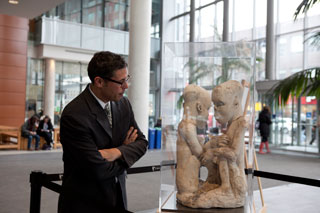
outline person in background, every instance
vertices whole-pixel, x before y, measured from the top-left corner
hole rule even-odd
[[[162,126],[162,120],[160,116],[157,120],[156,124],[153,126],[156,128],[161,128]]]
[[[312,145],[316,138],[316,134],[319,134],[319,140],[320,138],[320,115],[319,115],[317,120],[316,122],[318,123],[314,123],[312,127],[312,138],[310,142],[308,143],[311,145]],[[317,129],[318,127],[318,132],[316,131]]]
[[[46,146],[45,144],[43,148],[45,150],[50,150],[52,147],[53,140],[52,137],[52,132],[54,131],[53,126],[51,120],[49,116],[45,115],[43,119],[40,121],[39,126],[37,130],[38,135],[44,138],[46,142]]]
[[[59,111],[55,111],[54,114],[54,125],[60,126],[60,115]]]
[[[39,145],[40,137],[37,133],[36,131],[37,131],[39,119],[36,115],[34,115],[26,121],[22,126],[21,129],[21,133],[22,137],[28,138],[28,142],[27,147],[28,150],[31,150],[31,143],[33,138],[35,138],[35,150],[39,150]]]
[[[62,188],[59,199],[58,208],[58,213],[85,213],[92,212],[96,213],[113,212],[127,212],[127,205],[125,181],[126,175],[126,169],[130,167],[146,153],[148,142],[136,123],[131,105],[129,101],[124,95],[125,91],[128,87],[128,83],[129,77],[126,62],[122,56],[107,51],[95,53],[88,65],[88,75],[91,81],[83,92],[69,103],[63,110],[60,122],[60,140],[63,147],[63,153],[64,171],[62,183]]]
[[[42,116],[44,116],[44,114],[43,109],[39,109],[36,115],[37,116],[38,116],[41,120]]]
[[[268,153],[270,153],[269,144],[268,140],[270,132],[270,126],[272,122],[271,119],[271,114],[270,107],[266,106],[264,106],[262,111],[259,113],[259,117],[258,119],[259,123],[259,127],[261,139],[261,141],[259,149],[259,153],[261,154],[265,154],[265,152],[263,152],[264,145],[266,146],[267,152]]]

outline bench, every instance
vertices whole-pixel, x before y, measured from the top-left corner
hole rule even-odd
[[[27,146],[28,140],[27,138],[21,136],[21,128],[19,127],[15,127],[0,125],[0,149],[12,149],[23,150],[27,150]],[[59,128],[54,128],[53,136],[54,136],[53,140],[54,144],[53,145],[53,149],[56,149],[62,147],[61,143],[60,142],[60,128],[58,127]],[[43,137],[40,137],[40,141],[39,146],[40,148],[46,143]],[[33,139],[31,144],[35,144],[35,139]]]
[[[54,129],[54,137],[53,141],[54,141],[53,147],[54,149],[61,148],[62,146],[62,144],[60,142],[60,129],[61,128],[57,127],[55,128]]]
[[[27,150],[28,142],[28,138],[22,137],[21,135],[20,140],[20,150]],[[46,142],[43,137],[40,137],[39,148],[40,149],[42,148],[45,143],[46,145]],[[31,147],[33,145],[34,148],[35,146],[35,139],[33,138],[31,143]]]
[[[54,128],[53,135],[53,149],[61,148],[62,146],[60,142],[60,128],[58,127],[56,128]],[[20,149],[23,150],[27,150],[27,143],[28,139],[24,137],[21,136]],[[39,146],[40,148],[43,147],[44,144],[46,144],[46,142],[43,137],[40,137],[40,141]],[[33,139],[32,142],[32,144],[35,144],[35,139]]]
[[[15,127],[9,126],[0,125],[0,149],[15,149],[20,150],[20,144],[21,138],[20,129],[19,127]]]

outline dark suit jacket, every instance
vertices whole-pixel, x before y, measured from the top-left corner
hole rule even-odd
[[[122,192],[120,190],[125,191],[125,179],[124,171],[145,154],[148,143],[143,134],[138,127],[130,104],[126,96],[117,102],[111,102],[111,106],[113,123],[113,128],[111,129],[105,112],[98,102],[90,92],[88,86],[83,92],[66,106],[62,114],[60,126],[60,139],[63,146],[64,175],[62,185],[62,191],[59,198],[59,212],[77,213],[86,212],[94,213],[97,212],[113,212],[116,207]],[[121,158],[113,162],[109,162],[102,158],[98,150],[101,149],[114,148],[118,148],[122,154]],[[131,126],[138,130],[138,136],[135,142],[128,145],[123,145],[127,132]],[[120,179],[121,190],[116,181]]]

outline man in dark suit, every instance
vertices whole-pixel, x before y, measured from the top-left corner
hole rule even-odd
[[[60,139],[63,146],[64,175],[62,185],[62,191],[59,198],[58,212],[63,213],[75,213],[126,212],[125,171],[144,155],[147,149],[148,142],[136,123],[130,103],[123,95],[128,86],[129,77],[126,63],[121,56],[110,52],[99,52],[94,55],[88,66],[88,75],[91,82],[83,92],[66,106],[62,114],[60,126]]]

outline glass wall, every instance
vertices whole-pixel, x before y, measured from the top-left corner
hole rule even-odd
[[[160,61],[155,59],[151,59],[150,68],[150,84],[149,103],[149,126],[152,127],[156,124],[157,118],[159,118],[160,115],[159,114],[160,108],[159,110],[160,100],[160,65],[159,67]]]
[[[87,74],[87,64],[79,63],[56,61],[55,68],[55,92],[54,105],[55,125],[59,125],[59,118],[64,107],[82,91],[83,91],[90,80]],[[45,64],[42,59],[38,59],[28,58],[28,67],[26,87],[26,118],[30,117],[30,116],[43,110],[44,104],[44,86],[45,68]]]
[[[104,21],[104,27],[109,28],[121,30],[128,31],[129,11],[128,7],[129,9],[128,1],[107,0],[105,1],[104,14],[105,12]]]
[[[59,19],[68,21],[72,22],[81,23],[81,1],[77,0],[70,0],[56,7],[57,11],[58,12],[56,12]]]
[[[87,72],[87,64],[78,62],[74,62],[56,61],[55,68],[55,87],[54,110],[54,124],[59,126],[60,116],[65,106],[83,91],[90,82]],[[26,119],[43,109],[44,103],[44,88],[45,66],[43,59],[30,59],[28,61],[28,70],[26,88],[27,93],[26,96]],[[149,123],[152,128],[156,121],[159,116],[160,88],[160,72],[159,61],[152,58],[150,68],[150,83],[149,106]]]
[[[82,23],[97,26],[102,26],[102,0],[83,0],[83,6],[82,4],[83,9],[82,16]]]
[[[211,5],[199,11],[196,11],[196,18],[195,29],[196,27],[195,37],[196,37],[198,41],[200,41],[206,38],[211,38],[211,41],[213,41],[214,36],[217,31],[217,29],[215,29],[215,25],[214,25],[216,17],[215,5]]]
[[[28,60],[28,67],[26,81],[26,118],[29,118],[36,113],[41,112],[39,111],[43,109],[43,101],[44,79],[44,64],[43,60],[30,58]]]
[[[282,35],[277,36],[276,41],[277,45],[276,70],[277,70],[276,75],[277,79],[283,79],[303,69],[303,32],[301,31],[302,32],[293,33]]]
[[[129,31],[129,18],[130,14],[129,12],[130,0],[68,0],[54,8],[44,14],[47,17],[56,18],[67,21],[86,24],[96,26],[125,31]],[[152,0],[152,15],[151,32],[151,36],[156,38],[160,38],[160,28],[162,1],[160,0]],[[186,2],[189,0],[183,0]]]
[[[151,36],[155,38],[160,38],[160,27],[161,17],[162,1],[160,0],[152,0],[152,9],[151,32]]]
[[[308,12],[307,15],[303,14],[298,16],[296,22],[293,16],[296,9],[302,0],[274,0],[275,44],[275,60],[276,80],[281,80],[303,69],[320,66],[320,47],[314,45],[314,41],[308,38],[315,33],[320,31],[320,3],[315,4]],[[243,40],[256,42],[256,74],[257,72],[256,81],[265,81],[266,30],[267,14],[267,0],[229,0],[229,30],[230,34],[229,39],[233,41]],[[318,121],[316,113],[319,109],[319,100],[313,100],[316,102],[307,102],[311,97],[305,97],[297,98],[293,97],[283,109],[273,109],[273,118],[274,120],[272,136],[273,143],[283,147],[290,146],[308,147],[313,138],[313,127]],[[202,1],[198,0],[196,4],[196,21],[195,26],[196,32],[195,41],[218,41],[222,34],[223,14],[223,1]],[[175,26],[175,41],[180,42],[189,42],[189,21],[190,13],[185,13],[190,11],[190,1],[176,0],[176,10],[172,22]],[[258,103],[271,105],[271,101],[266,97],[259,95]],[[312,117],[307,121],[306,116]],[[313,142],[312,146],[318,144]],[[210,6],[200,7],[209,4]],[[310,149],[303,148],[305,151]]]
[[[67,62],[56,61],[56,83],[55,106],[55,114],[60,115],[62,111],[65,106],[85,89],[85,87],[90,81],[87,75],[87,64]]]
[[[43,15],[50,18],[96,26],[114,29],[124,31],[129,31],[129,12],[130,0],[68,0],[47,12]],[[65,105],[67,104],[83,90],[90,81],[87,75],[87,65],[79,62],[56,61],[56,83],[55,108],[56,124],[58,124],[59,117]],[[150,72],[149,119],[152,127],[160,113],[160,79],[160,60],[156,58],[151,58]],[[39,83],[35,84],[42,89],[40,90],[33,89],[38,93],[38,99],[32,89],[28,89],[29,93],[27,100],[29,108],[31,108],[35,111],[42,107],[43,91],[43,77],[44,69],[39,69],[39,74],[33,67],[38,66],[42,66],[42,60],[38,60],[37,64],[33,61],[29,68],[30,78]],[[95,38],[102,38],[93,33],[98,31],[90,31],[91,26],[81,27],[83,35],[75,32],[75,27],[71,29],[68,23],[63,31],[70,31],[68,36],[72,35],[81,36],[82,40],[72,39],[78,42],[70,47],[79,47],[87,49],[93,49],[98,50],[104,45],[99,44]],[[151,37],[156,38],[160,38],[160,29],[162,0],[152,0],[152,10]],[[120,40],[113,45],[124,45],[124,43]],[[70,46],[70,41],[63,44],[63,46]],[[30,83],[27,83],[29,88],[36,87]],[[66,22],[61,21],[61,25]],[[107,35],[112,35],[110,31]],[[104,43],[110,42],[108,39]],[[41,79],[42,83],[39,86]],[[86,41],[82,43],[83,39]]]
[[[87,64],[67,62],[56,61],[56,82],[55,105],[54,110],[55,108],[55,124],[59,124],[59,118],[61,114],[63,109],[66,105],[83,91],[88,83],[90,82],[89,78],[87,74]]]

